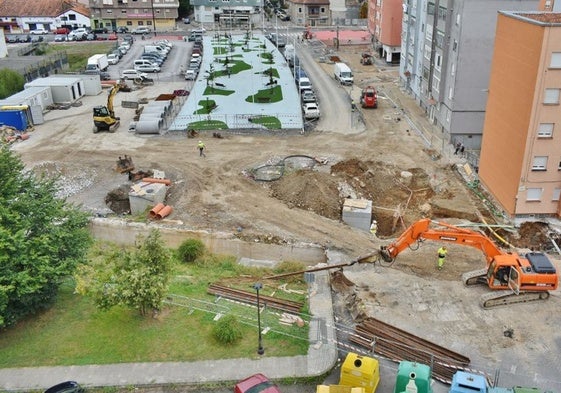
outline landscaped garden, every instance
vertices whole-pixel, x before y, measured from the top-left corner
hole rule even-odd
[[[262,35],[249,32],[242,35],[225,35],[207,36],[203,38],[203,58],[199,74],[191,89],[189,98],[172,124],[169,130],[204,130],[216,128],[274,129],[303,129],[303,122],[298,94],[291,71],[283,56],[273,44]]]

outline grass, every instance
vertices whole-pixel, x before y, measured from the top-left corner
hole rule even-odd
[[[199,106],[202,106],[202,108],[195,111],[194,114],[207,114],[211,113],[213,109],[217,107],[215,100],[205,99],[198,102]]]
[[[189,124],[186,129],[205,130],[228,129],[228,128],[227,124],[221,121],[217,120],[205,120],[196,122],[189,123]]]
[[[233,257],[206,256],[194,264],[177,264],[174,278],[169,293],[189,298],[191,307],[166,305],[157,318],[142,317],[135,311],[119,307],[106,311],[99,311],[88,298],[75,294],[73,281],[69,280],[62,285],[58,299],[54,307],[2,332],[0,339],[0,367],[33,367],[42,366],[100,364],[135,362],[187,361],[255,357],[255,344],[257,340],[256,308],[225,301],[216,301],[216,297],[206,294],[207,283],[222,280],[237,283],[238,287],[251,290],[251,284],[270,272],[255,268],[246,268],[237,264]],[[262,313],[262,326],[271,328],[270,332],[263,335],[263,343],[270,357],[306,354],[308,346],[308,328],[289,327],[278,324],[278,316],[271,313]],[[236,345],[225,345],[216,341],[212,335],[215,314],[212,307],[235,314],[242,321],[243,337]],[[304,283],[288,282],[289,288],[305,288]],[[268,294],[274,289],[264,282],[263,294]]]
[[[250,118],[250,122],[256,124],[260,124],[267,128],[268,129],[281,129],[281,123],[279,119],[273,116],[262,116],[258,117]]]
[[[217,87],[207,86],[203,94],[204,95],[220,95],[227,96],[232,94],[236,91],[218,88]]]
[[[246,100],[247,102],[260,103],[269,103],[278,102],[282,100],[283,98],[281,86],[278,85],[271,88],[263,89],[264,90],[259,90],[257,94],[247,97]]]
[[[101,42],[89,42],[88,45],[84,45],[79,42],[72,42],[49,44],[46,49],[45,54],[47,55],[50,53],[60,51],[66,51],[68,58],[70,71],[75,71],[84,69],[87,63],[87,59],[94,54],[101,53],[108,53],[117,48],[116,41],[105,41]]]

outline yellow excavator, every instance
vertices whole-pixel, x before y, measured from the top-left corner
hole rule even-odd
[[[106,106],[97,106],[93,108],[94,133],[102,131],[115,132],[120,123],[120,118],[115,116],[113,103],[114,97],[121,87],[120,81],[116,81],[118,82],[113,86],[109,92]]]

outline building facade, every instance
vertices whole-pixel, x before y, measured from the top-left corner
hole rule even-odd
[[[21,33],[42,28],[48,31],[54,30],[59,27],[67,27],[71,29],[90,26],[90,13],[88,8],[82,4],[74,0],[39,0],[33,1],[11,0],[0,0],[0,23],[5,33]]]
[[[235,27],[244,28],[248,28],[257,27],[264,23],[263,18],[263,0],[190,0],[194,10],[194,20],[203,24],[209,24],[219,26],[223,28]]]
[[[403,12],[403,2],[394,0],[372,0],[368,2],[368,30],[372,33],[374,49],[377,51],[381,58],[383,58],[389,63],[399,63],[400,59],[401,45],[401,39]]]
[[[328,26],[332,24],[330,5],[330,0],[288,0],[284,3],[288,6],[287,13],[291,18],[294,23],[300,26],[312,27],[319,26]],[[342,11],[340,12],[348,12],[347,7],[339,7]]]
[[[91,12],[92,28],[106,28],[110,31],[115,30],[119,27],[126,27],[130,30],[142,26],[148,27],[155,32],[160,31],[173,30],[178,16],[179,0],[89,0],[89,5]]]
[[[404,4],[401,49],[400,80],[405,89],[414,96],[418,103],[425,111],[430,121],[441,130],[443,139],[453,143],[461,141],[468,150],[480,150],[487,97],[491,59],[493,51],[497,13],[501,9],[517,11],[537,10],[539,0],[406,0]]]
[[[505,12],[499,12],[495,45],[490,76],[489,93],[480,160],[479,176],[482,183],[509,216],[518,217],[539,215],[548,216],[561,216],[561,13],[541,12]]]

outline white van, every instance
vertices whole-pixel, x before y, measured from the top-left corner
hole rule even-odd
[[[349,66],[344,63],[335,63],[334,68],[334,74],[335,80],[344,85],[352,85],[354,81],[352,71]]]

